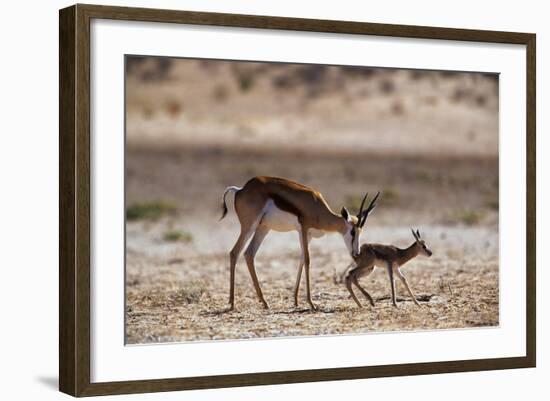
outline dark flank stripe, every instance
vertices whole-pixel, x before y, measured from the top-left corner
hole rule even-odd
[[[267,194],[273,201],[276,206],[280,209],[284,211],[292,214],[296,216],[301,223],[302,215],[300,209],[299,209],[289,201],[280,195],[273,193]]]

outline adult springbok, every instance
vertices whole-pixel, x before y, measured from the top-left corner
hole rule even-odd
[[[230,310],[234,309],[235,268],[239,256],[243,248],[252,235],[252,239],[245,252],[246,263],[257,295],[264,308],[269,308],[263,296],[255,269],[254,258],[263,240],[271,230],[281,232],[298,231],[302,253],[294,290],[294,305],[298,306],[298,295],[302,272],[304,268],[307,288],[307,301],[312,310],[317,310],[311,297],[309,243],[311,238],[318,238],[329,232],[340,233],[343,237],[348,250],[353,257],[359,254],[359,238],[368,216],[375,207],[379,192],[373,199],[367,208],[363,210],[368,194],[364,195],[358,215],[353,217],[344,206],[340,215],[333,212],[319,192],[304,185],[282,178],[260,176],[250,179],[242,188],[231,186],[225,189],[222,198],[223,213],[221,219],[228,213],[225,198],[228,192],[235,192],[234,206],[241,226],[240,234],[230,253],[230,291],[229,298]]]
[[[408,247],[403,249],[391,245],[373,244],[363,244],[358,255],[354,257],[355,263],[349,266],[344,273],[346,287],[356,304],[361,308],[362,306],[353,291],[352,284],[356,286],[370,303],[374,307],[374,301],[370,295],[359,283],[359,278],[366,277],[372,273],[377,266],[387,268],[391,289],[391,297],[393,305],[397,307],[396,299],[395,278],[397,276],[402,281],[413,301],[418,306],[420,306],[406,279],[400,268],[409,261],[420,254],[430,257],[433,253],[426,245],[418,229],[415,231],[411,229],[415,242]]]

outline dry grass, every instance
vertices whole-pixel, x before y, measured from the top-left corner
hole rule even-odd
[[[377,271],[363,283],[376,300],[376,306],[372,309],[357,291],[358,296],[366,307],[359,309],[351,299],[343,285],[335,285],[332,280],[332,267],[344,268],[347,262],[345,253],[338,257],[318,250],[313,254],[313,298],[320,308],[320,312],[310,312],[302,292],[302,300],[299,309],[292,306],[292,287],[298,261],[296,255],[271,255],[258,258],[257,269],[266,299],[270,305],[270,310],[264,310],[257,300],[243,261],[239,265],[236,291],[237,311],[227,313],[228,286],[227,255],[216,255],[187,259],[185,264],[166,265],[162,263],[138,270],[130,269],[127,278],[140,277],[136,285],[127,285],[127,343],[179,341],[361,333],[379,331],[444,329],[498,325],[498,260],[494,257],[486,259],[457,254],[455,259],[439,256],[411,262],[404,271],[422,306],[417,308],[411,301],[403,287],[398,283],[398,309],[394,308],[389,300],[390,287],[385,271]],[[203,282],[198,285],[195,276],[202,277]]]
[[[138,220],[155,220],[167,215],[174,214],[177,209],[173,203],[161,200],[154,201],[135,203],[128,206],[126,210],[126,216],[127,220],[131,221]]]
[[[193,237],[191,233],[185,232],[178,230],[169,230],[164,233],[163,237],[165,241],[175,242],[179,241],[188,243],[193,241]]]
[[[485,213],[480,210],[462,209],[455,212],[455,219],[459,222],[470,226],[479,224],[483,219],[485,217]]]

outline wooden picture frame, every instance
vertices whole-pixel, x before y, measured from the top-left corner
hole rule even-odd
[[[536,360],[536,283],[535,260],[536,233],[535,176],[535,57],[536,39],[535,34],[353,22],[163,10],[87,5],[76,5],[60,10],[59,17],[60,36],[59,107],[60,134],[59,205],[60,226],[59,315],[59,387],[62,392],[75,396],[85,396],[213,388],[397,376],[534,367]],[[526,45],[527,107],[526,130],[527,134],[526,253],[525,269],[526,279],[526,355],[522,357],[483,359],[373,366],[226,375],[92,383],[90,379],[91,345],[90,322],[90,70],[90,21],[95,18],[117,20],[176,23],[231,27],[252,28],[413,38],[515,44]]]

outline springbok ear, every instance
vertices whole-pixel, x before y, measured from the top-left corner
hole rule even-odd
[[[347,207],[342,207],[341,212],[342,217],[348,221],[350,220],[350,215],[347,209],[345,208]]]

